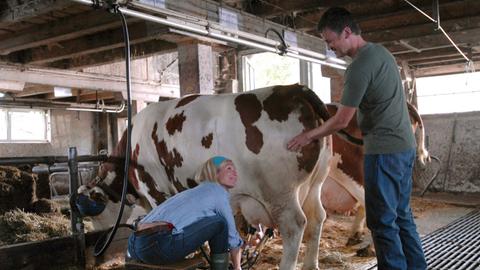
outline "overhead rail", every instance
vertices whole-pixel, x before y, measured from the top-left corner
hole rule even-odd
[[[239,30],[232,29],[206,19],[201,18],[171,10],[153,6],[133,1],[129,1],[126,5],[118,8],[119,11],[126,15],[161,24],[190,33],[209,37],[222,42],[229,42],[259,49],[268,52],[276,53],[290,57],[345,70],[347,63],[343,60],[333,57],[329,57],[321,53],[287,44],[287,48],[283,48],[282,42],[265,37]],[[102,6],[108,6],[109,3],[97,0],[71,0],[71,1],[95,7]],[[166,18],[162,18],[156,15],[168,16]],[[156,14],[153,15],[145,12]]]
[[[427,14],[408,0],[404,0],[404,1],[418,11],[427,18],[434,23],[435,23],[435,30],[440,30],[448,40],[450,42],[466,61],[466,67],[473,67],[473,60],[469,59],[461,50],[457,45],[450,37],[443,28],[440,23],[439,7],[439,3],[438,0],[434,0],[433,3],[433,9],[434,17],[436,18],[433,18]]]

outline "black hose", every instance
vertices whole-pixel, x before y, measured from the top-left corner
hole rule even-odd
[[[123,35],[125,43],[125,54],[126,72],[127,94],[127,140],[124,173],[123,186],[122,190],[120,208],[115,225],[108,232],[108,237],[99,251],[98,249],[98,245],[100,241],[97,241],[94,250],[94,256],[99,256],[103,254],[110,244],[116,232],[120,225],[120,223],[123,213],[125,202],[127,187],[130,163],[131,141],[131,92],[130,69],[130,46],[128,28],[125,17],[118,8],[116,5],[114,8],[115,13],[119,14],[122,22]]]

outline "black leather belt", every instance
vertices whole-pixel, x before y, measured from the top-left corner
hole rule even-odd
[[[171,232],[173,228],[173,225],[169,223],[163,222],[159,223],[139,224],[138,229],[134,232],[135,236],[139,236],[156,233],[157,232]]]

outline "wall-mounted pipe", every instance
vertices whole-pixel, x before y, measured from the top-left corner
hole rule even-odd
[[[57,109],[77,111],[101,112],[114,113],[121,113],[125,108],[125,103],[118,105],[106,105],[102,103],[100,104],[79,103],[67,102],[51,101],[38,99],[20,98],[4,97],[0,99],[0,107],[21,107],[53,109]]]

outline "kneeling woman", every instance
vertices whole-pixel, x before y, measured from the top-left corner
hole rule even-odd
[[[222,156],[217,156],[208,160],[197,174],[195,179],[203,181],[197,186],[175,195],[156,207],[140,221],[135,232],[130,236],[128,246],[128,255],[133,259],[149,264],[164,264],[179,261],[200,247],[206,240],[210,244],[212,268],[224,270],[228,268],[229,262],[228,258],[229,252],[235,269],[240,269],[241,252],[240,248],[243,242],[235,226],[232,210],[230,206],[228,190],[236,185],[237,177],[236,169],[232,161]]]

